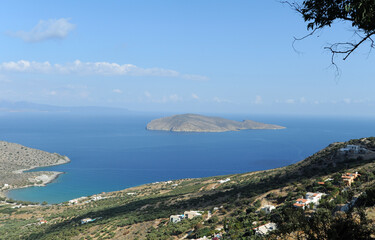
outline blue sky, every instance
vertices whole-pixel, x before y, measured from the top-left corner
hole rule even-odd
[[[369,53],[368,45],[362,47],[346,61],[336,60],[342,74],[336,79],[334,69],[330,67],[330,55],[323,48],[327,43],[349,40],[354,36],[349,24],[338,23],[312,37],[296,43],[297,52],[292,49],[293,37],[307,35],[306,26],[301,17],[287,7],[274,0],[256,1],[76,1],[16,1],[3,2],[0,15],[0,100],[13,101],[24,101],[65,106],[100,106],[121,107],[139,111],[264,114],[301,114],[322,115],[329,114],[348,115],[352,114],[373,115],[375,102],[374,54]]]

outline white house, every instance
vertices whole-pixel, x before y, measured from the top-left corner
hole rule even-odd
[[[300,208],[305,209],[306,205],[307,207],[310,202],[311,201],[307,199],[303,199],[299,198],[301,199],[297,199],[295,203],[294,202],[293,206],[296,207]]]
[[[257,235],[267,235],[268,233],[277,229],[277,227],[276,223],[269,223],[264,225],[263,225],[253,229]]]
[[[275,206],[271,205],[266,205],[260,209],[265,212],[267,214],[271,213],[271,211],[275,209]]]
[[[77,204],[82,201],[86,199],[88,197],[83,196],[83,197],[78,198],[70,200],[69,199],[69,204]]]
[[[95,196],[93,196],[92,199],[94,201],[100,200],[105,198],[101,197],[103,196],[98,195]]]
[[[227,178],[223,180],[219,180],[219,183],[222,183],[220,184],[225,183],[230,181],[230,178]]]
[[[315,193],[310,192],[306,193],[306,199],[310,200],[311,203],[314,203],[314,205],[318,205],[320,200],[321,200],[322,196],[326,194],[322,193]]]
[[[170,222],[175,223],[179,222],[186,217],[183,215],[171,215],[170,218]]]
[[[190,219],[194,218],[195,217],[203,215],[197,211],[185,211],[184,214],[185,218]]]
[[[305,209],[305,207],[308,207],[310,203],[313,203],[315,206],[319,205],[319,201],[321,200],[322,196],[327,195],[323,193],[317,193],[307,192],[305,198],[306,199],[301,199],[301,198],[296,200],[296,203],[292,204],[296,207],[301,207],[299,208]]]
[[[73,200],[69,200],[69,204],[77,204],[78,203],[78,199],[71,199]]]
[[[341,147],[339,151],[342,153],[353,153],[357,154],[363,152],[365,152],[367,149],[360,147],[362,146],[354,145],[347,145],[346,147],[342,148]]]

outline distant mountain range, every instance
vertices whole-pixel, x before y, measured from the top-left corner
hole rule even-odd
[[[185,132],[216,132],[235,131],[249,129],[282,129],[286,127],[283,127],[278,125],[268,124],[257,122],[250,120],[245,120],[241,122],[217,117],[211,117],[195,114],[182,114],[163,118],[156,119],[147,124],[147,130],[160,130],[164,131]]]
[[[0,101],[0,112],[59,112],[82,113],[130,113],[129,109],[121,108],[104,107],[90,106],[80,106],[76,107],[66,106],[57,106],[45,104],[40,104],[22,101],[18,102],[4,101]]]

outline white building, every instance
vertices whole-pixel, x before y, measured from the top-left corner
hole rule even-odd
[[[357,154],[362,152],[366,152],[366,149],[361,147],[357,145],[348,145],[345,147],[340,149],[339,151],[342,153],[353,153]]]
[[[97,196],[93,196],[92,199],[93,201],[97,201],[98,200],[104,199],[102,196],[98,195]]]
[[[320,200],[321,200],[322,196],[326,194],[322,193],[315,193],[310,192],[306,193],[306,199],[310,200],[310,203],[314,203],[314,205],[318,205]]]
[[[73,200],[69,200],[69,204],[77,204],[78,203],[78,199],[71,199]]]
[[[260,209],[262,210],[260,211],[263,211],[267,214],[271,213],[271,211],[275,209],[275,206],[271,205],[266,205]]]
[[[171,215],[170,218],[170,222],[175,223],[179,222],[186,217],[183,215]]]
[[[230,178],[227,178],[223,180],[219,180],[219,183],[222,183],[220,184],[225,183],[230,181]]]
[[[260,235],[267,235],[268,233],[277,229],[277,227],[276,223],[270,223],[263,225],[253,229],[254,231],[255,229],[255,234]]]
[[[190,219],[194,218],[195,217],[203,215],[197,211],[185,211],[184,214],[185,218]]]
[[[309,207],[309,204],[313,203],[315,206],[319,205],[319,201],[321,200],[322,196],[327,195],[323,193],[317,193],[307,192],[305,198],[306,199],[301,199],[301,198],[296,200],[296,204],[295,202],[294,205],[295,207],[299,207],[303,209],[305,209],[305,207]]]

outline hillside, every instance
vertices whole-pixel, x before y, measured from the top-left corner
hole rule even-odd
[[[183,114],[162,118],[156,119],[147,124],[146,130],[151,130],[171,131],[176,132],[216,132],[235,131],[249,129],[282,129],[286,127],[276,125],[257,122],[249,120],[245,120],[241,122],[226,119],[217,117],[210,117],[201,115],[193,114]]]
[[[57,205],[43,206],[25,206],[25,204],[4,202],[0,209],[1,218],[0,239],[191,239],[218,234],[225,239],[374,239],[375,219],[375,138],[365,138],[341,143],[334,143],[304,160],[292,165],[272,170],[195,179],[186,179],[148,184],[115,192],[98,194]],[[325,194],[320,203],[305,210],[293,207],[295,200],[304,196],[307,192],[319,192]],[[169,216],[183,213],[190,210],[199,210],[203,215],[190,219],[185,219],[177,223],[169,223]],[[272,222],[277,225],[277,229],[265,236],[255,235],[253,228]],[[359,172],[361,176],[355,180],[351,186],[345,185],[341,174]],[[343,152],[339,150],[349,144],[360,146],[367,150],[364,152]],[[260,211],[261,206],[272,205],[276,207],[270,214]],[[347,203],[352,202],[356,200],[346,211],[338,211]],[[80,221],[90,219],[86,224]]]
[[[23,146],[19,144],[0,141],[0,195],[3,195],[3,191],[7,191],[15,188],[19,188],[29,186],[40,186],[48,183],[57,177],[61,173],[59,172],[48,171],[38,172],[24,172],[24,171],[39,167],[43,167],[57,165],[66,163],[70,161],[67,157],[55,153],[51,153]]]

